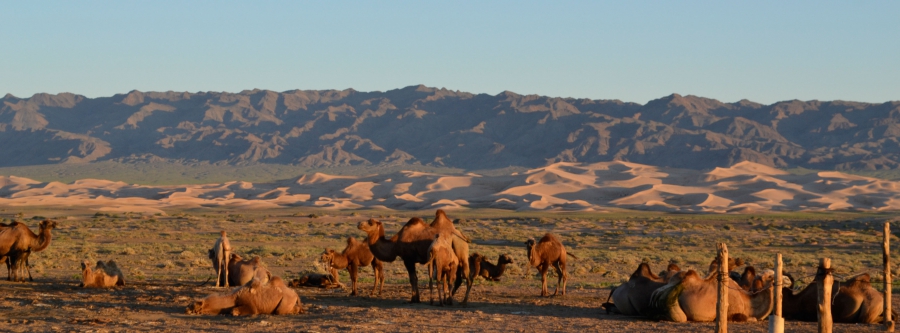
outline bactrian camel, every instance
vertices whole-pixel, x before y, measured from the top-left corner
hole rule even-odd
[[[212,261],[213,267],[217,274],[216,281],[216,288],[221,286],[228,287],[229,285],[229,263],[231,256],[232,248],[224,230],[220,232],[220,238],[218,238],[214,244],[213,248],[209,250],[209,257]]]
[[[537,268],[541,275],[542,285],[541,296],[549,296],[547,281],[547,271],[551,265],[555,268],[558,276],[558,282],[554,292],[554,296],[558,294],[565,295],[566,284],[568,276],[566,269],[566,255],[571,256],[576,259],[579,259],[571,254],[567,253],[565,248],[555,235],[547,233],[536,243],[534,239],[530,239],[525,242],[527,255],[530,265]]]
[[[45,220],[39,223],[39,235],[34,234],[25,224],[18,222],[13,222],[9,225],[5,225],[0,226],[0,257],[7,263],[8,271],[8,280],[13,281],[24,281],[26,272],[27,273],[29,281],[33,281],[28,263],[30,253],[43,251],[50,245],[52,238],[51,230],[57,226],[56,221]]]
[[[467,286],[466,294],[461,304],[466,305],[472,284],[468,262],[468,239],[454,227],[452,221],[447,218],[446,213],[442,210],[437,210],[435,220],[429,225],[419,218],[413,218],[408,221],[395,236],[389,239],[385,237],[385,233],[383,225],[379,220],[372,219],[358,223],[358,228],[367,233],[367,243],[371,251],[376,258],[384,262],[393,262],[398,256],[402,259],[407,270],[412,291],[411,303],[420,303],[420,298],[416,268],[416,264],[426,264],[429,257],[428,249],[433,241],[436,234],[443,231],[454,235],[452,242],[454,251],[460,263],[457,273],[457,279],[462,278],[466,280]]]
[[[338,270],[347,269],[350,275],[351,283],[351,296],[357,296],[357,286],[358,272],[360,267],[372,266],[374,272],[375,284],[371,293],[371,297],[375,295],[377,289],[379,296],[383,288],[384,278],[383,267],[383,263],[372,254],[367,244],[359,241],[352,237],[348,237],[346,246],[343,251],[339,253],[331,249],[326,249],[322,254],[320,259],[326,266],[326,270],[330,272],[333,276],[335,281],[339,281],[338,276]]]

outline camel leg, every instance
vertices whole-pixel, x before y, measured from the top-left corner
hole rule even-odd
[[[556,288],[554,292],[554,296],[556,296],[559,292],[560,287],[562,284],[562,295],[565,295],[565,273],[564,269],[561,268],[561,263],[562,262],[558,261],[553,264],[558,276],[558,280]]]
[[[357,294],[357,283],[358,271],[359,267],[354,263],[351,262],[348,266],[349,274],[350,272],[351,284],[351,296],[356,296]]]
[[[542,264],[539,265],[540,275],[541,273],[542,289],[541,296],[544,297],[549,296],[548,288],[547,283],[547,277],[548,265],[542,263]]]
[[[403,265],[407,268],[408,275],[412,290],[412,294],[411,298],[410,303],[420,303],[420,299],[418,287],[418,280],[416,272],[416,262],[413,260],[405,260]]]
[[[461,305],[466,306],[473,284],[473,275],[468,264],[468,260],[461,260],[459,265],[457,269],[463,273],[459,274],[453,274],[456,275],[461,275],[465,279],[466,285],[466,293],[463,300],[461,301]]]
[[[426,265],[426,268],[429,281],[428,286],[429,292],[429,296],[430,300],[428,304],[433,305],[434,296],[434,292],[432,282],[432,266],[430,262]],[[439,300],[440,303],[440,289],[438,292]],[[435,274],[437,273],[436,271]]]
[[[233,308],[231,312],[232,316],[250,315],[254,315],[258,314],[255,308],[249,305],[240,305],[242,306],[237,306]]]
[[[32,282],[34,281],[30,272],[30,268],[29,257],[26,257],[25,264],[26,269],[28,276],[29,281]]]
[[[225,279],[224,283],[226,288],[230,286],[229,275],[229,269],[228,269],[230,258],[227,257],[228,253],[225,253],[226,257],[224,259],[223,257],[224,267],[224,279]],[[221,264],[220,267],[222,266]]]
[[[382,291],[384,281],[383,264],[380,260],[374,259],[372,265],[375,277],[375,285],[373,288],[371,296],[374,296],[376,288],[378,291],[378,296],[380,296]],[[381,288],[378,287],[380,282]]]

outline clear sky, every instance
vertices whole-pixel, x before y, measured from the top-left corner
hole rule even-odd
[[[136,89],[143,91],[238,91],[255,88],[276,90],[353,88],[362,91],[383,91],[416,84],[494,95],[505,90],[526,94],[599,99],[617,99],[641,103],[673,93],[690,94],[732,102],[745,98],[766,104],[791,99],[847,100],[877,102],[900,99],[900,1],[719,1],[265,1],[7,1],[0,4],[0,95],[10,93],[23,98],[38,92],[71,92],[91,97],[108,96]]]

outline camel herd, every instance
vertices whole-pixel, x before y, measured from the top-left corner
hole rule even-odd
[[[248,260],[235,253],[224,230],[208,252],[216,277],[216,287],[233,287],[229,291],[211,295],[190,305],[186,311],[190,314],[222,314],[239,315],[303,313],[300,297],[291,287],[312,286],[327,288],[341,287],[337,271],[347,269],[351,280],[351,296],[359,295],[357,282],[360,267],[372,266],[375,283],[370,295],[380,297],[384,282],[384,263],[402,261],[408,273],[412,304],[421,302],[416,265],[426,265],[432,305],[436,284],[438,305],[452,305],[457,290],[465,283],[466,292],[459,304],[466,305],[476,277],[498,282],[513,259],[507,254],[501,254],[495,265],[478,253],[469,254],[469,238],[456,228],[443,210],[437,210],[433,221],[429,224],[417,217],[411,219],[392,237],[386,237],[384,225],[375,218],[359,222],[356,227],[367,235],[363,242],[349,236],[343,251],[325,249],[318,260],[325,265],[327,274],[308,274],[286,284],[282,278],[272,275],[257,256]],[[641,263],[625,283],[613,289],[603,307],[610,313],[682,322],[715,320],[719,259],[713,259],[706,275],[693,270],[683,271],[675,264],[669,264],[665,271],[654,274],[648,263]],[[773,310],[774,288],[783,287],[783,318],[790,320],[816,321],[817,315],[817,279],[798,292],[793,289],[794,280],[786,273],[786,280],[776,284],[774,271],[768,270],[758,275],[754,267],[747,265],[741,275],[731,270],[745,264],[739,259],[730,259],[727,266],[728,321],[764,320]],[[45,250],[50,244],[55,221],[45,220],[39,223],[39,233],[35,234],[21,222],[0,225],[0,257],[7,264],[9,281],[32,280],[28,263],[29,253]],[[843,282],[835,282],[832,314],[835,322],[874,323],[882,319],[883,296],[872,287],[869,274],[861,274]],[[553,266],[558,279],[554,295],[565,295],[568,276],[566,269],[567,256],[576,259],[553,234],[548,233],[538,240],[529,239],[524,243],[529,265],[537,269],[541,276],[541,296],[550,296],[546,273]],[[108,288],[126,285],[124,276],[115,261],[98,261],[93,267],[89,261],[82,262],[82,286],[86,288]]]

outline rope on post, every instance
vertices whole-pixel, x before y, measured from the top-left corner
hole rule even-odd
[[[773,313],[770,317],[769,324],[769,333],[784,333],[784,321],[782,309],[782,303],[783,297],[782,293],[783,269],[782,253],[777,253],[775,260],[775,280],[773,281],[774,293],[774,300],[773,298],[774,306]]]

